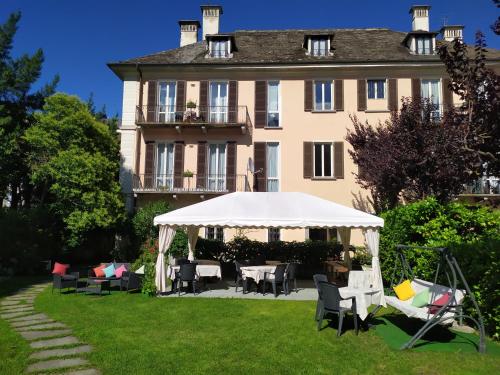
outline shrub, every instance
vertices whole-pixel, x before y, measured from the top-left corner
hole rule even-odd
[[[450,248],[457,260],[477,300],[485,321],[489,334],[496,338],[500,336],[499,298],[500,288],[496,279],[500,257],[500,212],[477,206],[471,206],[459,203],[440,204],[432,198],[421,201],[387,211],[381,215],[385,221],[385,226],[381,231],[380,254],[383,279],[387,282],[391,280],[395,265],[395,245],[400,244]],[[405,252],[410,265],[418,277],[432,281],[438,264],[438,253],[427,250],[414,250]],[[467,312],[472,312],[470,302],[466,307]]]
[[[138,244],[142,244],[148,239],[158,239],[159,227],[152,224],[155,216],[165,213],[170,211],[170,207],[168,203],[164,201],[156,201],[147,204],[143,207],[139,208],[132,219],[132,224],[137,241]]]
[[[142,293],[151,296],[155,295],[157,290],[155,283],[155,266],[158,254],[158,239],[147,239],[141,247],[141,252],[139,257],[132,266],[132,270],[135,271],[144,265],[144,275],[142,285]]]

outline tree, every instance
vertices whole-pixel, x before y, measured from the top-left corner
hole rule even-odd
[[[115,136],[105,124],[96,120],[85,104],[75,97],[59,93],[47,98],[42,112],[35,114],[36,123],[27,130],[23,139],[30,147],[28,158],[31,167],[30,174],[32,184],[41,187],[39,191],[39,202],[50,207],[51,212],[64,223],[65,243],[71,247],[75,247],[81,244],[86,234],[95,230],[105,230],[115,228],[124,220],[124,209],[118,177],[119,169],[119,147]]]
[[[52,82],[33,92],[31,87],[39,79],[44,59],[43,52],[39,49],[32,56],[25,54],[16,59],[11,56],[11,52],[13,45],[13,39],[17,30],[17,25],[21,17],[20,13],[12,13],[4,25],[0,25],[0,201],[10,195],[10,206],[15,209],[22,205],[29,207],[31,203],[32,189],[29,179],[29,169],[26,158],[27,154],[27,146],[21,138],[25,131],[32,125],[34,111],[41,109],[46,97],[53,93],[59,78],[55,77]]]
[[[465,149],[476,152],[479,158],[476,164],[471,166],[470,172],[479,177],[484,174],[491,175],[500,175],[500,77],[492,70],[486,66],[486,46],[483,33],[477,32],[474,55],[470,58],[471,50],[461,40],[457,39],[450,45],[444,44],[437,50],[452,81],[450,87],[460,98],[463,102],[460,108],[452,113],[453,122],[460,124],[466,129],[464,136]]]
[[[363,187],[371,191],[375,208],[378,212],[394,207],[401,201],[414,201],[433,195],[442,202],[446,202],[463,189],[463,184],[471,179],[468,171],[476,159],[473,153],[464,150],[464,127],[454,122],[454,117],[446,113],[442,120],[437,121],[431,116],[435,106],[425,100],[417,100],[403,99],[401,112],[392,112],[390,120],[373,128],[368,122],[362,124],[355,116],[351,117],[355,130],[349,130],[346,139],[353,148],[348,152],[360,169],[355,178]]]
[[[491,24],[491,28],[495,34],[500,35],[500,15],[496,20],[492,26]],[[493,0],[493,1],[497,8],[500,8],[500,0]]]

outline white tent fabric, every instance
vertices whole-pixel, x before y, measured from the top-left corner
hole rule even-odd
[[[381,272],[379,257],[379,241],[380,235],[378,231],[370,228],[366,230],[365,234],[365,238],[367,246],[368,251],[372,256],[372,269],[374,285],[374,288],[383,290],[383,282]],[[386,304],[384,295],[382,292],[381,301],[381,305],[386,307]]]
[[[338,228],[344,248],[346,260],[350,265],[349,248],[351,228],[360,228],[365,230],[368,250],[373,255],[372,266],[375,279],[382,288],[382,279],[378,257],[378,228],[384,226],[384,221],[379,217],[308,194],[297,192],[235,192],[172,211],[155,217],[154,224],[160,226],[160,249],[156,267],[156,284],[159,291],[164,291],[164,255],[173,238],[172,231],[179,227],[188,227],[189,259],[194,259],[194,250],[199,228],[206,226],[218,226],[228,228],[267,228],[271,227],[286,228]],[[169,242],[161,241],[162,237],[166,237],[167,230],[171,237]]]
[[[176,232],[175,228],[169,227],[161,227],[159,233],[159,250],[157,259],[156,263],[155,282],[158,292],[162,293],[167,291],[166,282],[166,277],[165,260],[164,255],[170,246],[172,242]]]
[[[346,265],[349,270],[351,269],[351,262],[349,249],[350,245],[351,229],[346,227],[343,227],[338,229],[342,244],[343,245],[344,259]]]

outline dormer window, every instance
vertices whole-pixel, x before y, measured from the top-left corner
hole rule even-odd
[[[423,55],[428,55],[433,53],[432,42],[432,37],[430,36],[417,36],[415,37],[416,49],[416,54]]]
[[[331,41],[332,35],[306,35],[304,41],[304,46],[307,50],[307,55],[311,56],[322,57],[331,55]]]
[[[435,53],[436,47],[436,32],[420,31],[412,31],[407,34],[402,43],[409,49],[411,54],[420,55],[431,55]]]
[[[229,40],[212,40],[210,43],[210,57],[217,58],[225,58],[229,57]]]

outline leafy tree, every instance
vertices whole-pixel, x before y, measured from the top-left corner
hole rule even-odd
[[[394,207],[401,201],[414,201],[430,196],[435,196],[441,201],[446,201],[462,190],[462,185],[471,178],[467,171],[476,158],[473,153],[465,150],[464,139],[464,127],[454,122],[454,118],[445,113],[443,120],[437,121],[431,116],[434,108],[430,101],[403,99],[401,111],[392,113],[389,120],[374,127],[367,122],[362,124],[355,115],[351,117],[355,129],[349,131],[346,139],[353,146],[349,152],[360,171],[356,177],[361,186],[371,191],[375,208],[378,211]]]
[[[470,57],[471,51],[461,40],[457,39],[450,45],[444,44],[437,50],[452,81],[450,88],[458,95],[463,102],[459,110],[452,112],[453,122],[460,124],[465,128],[464,140],[466,149],[476,152],[479,158],[476,164],[471,166],[470,172],[480,176],[484,174],[493,175],[500,175],[500,77],[492,70],[486,66],[486,46],[484,36],[480,31],[476,35],[474,55]]]
[[[21,138],[24,133],[33,123],[33,113],[41,108],[46,97],[53,93],[59,78],[56,76],[53,81],[36,91],[32,91],[32,86],[40,77],[44,57],[41,48],[32,55],[24,54],[17,58],[10,56],[13,45],[13,40],[17,30],[17,25],[21,17],[20,13],[12,13],[4,25],[0,25],[0,201],[9,195],[11,208],[17,208],[23,205],[29,207],[31,203],[32,191],[33,187],[29,180],[29,169],[26,158],[27,154],[27,145]]]
[[[40,203],[49,206],[54,215],[64,223],[65,241],[68,246],[75,247],[80,244],[86,233],[99,229],[108,229],[116,227],[124,220],[124,207],[118,182],[119,162],[119,147],[115,136],[106,125],[96,120],[85,105],[78,98],[64,94],[56,94],[46,99],[42,112],[35,114],[36,123],[27,130],[23,139],[30,147],[28,158],[31,168],[31,180],[34,185],[41,187],[39,198]]]
[[[495,34],[500,35],[500,15],[496,20],[492,26],[491,24],[491,28]],[[493,1],[497,8],[500,8],[500,0],[493,0]]]

